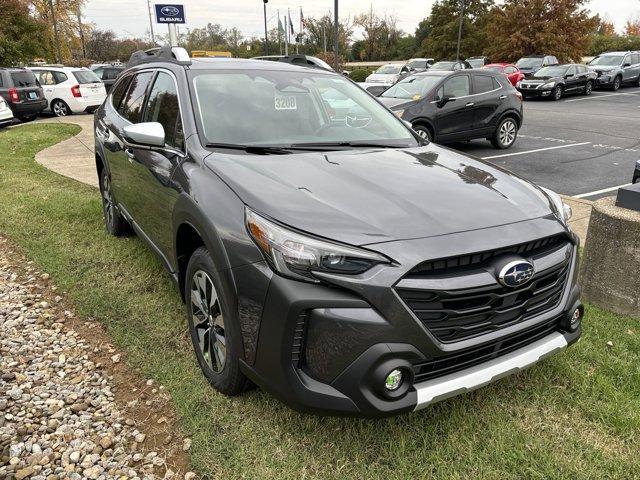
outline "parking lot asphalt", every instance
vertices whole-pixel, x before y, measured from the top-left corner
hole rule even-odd
[[[557,102],[545,99],[525,101],[524,122],[515,146],[508,150],[495,150],[486,139],[448,145],[453,148],[478,157],[518,174],[536,183],[562,194],[592,200],[615,194],[618,187],[630,184],[636,160],[640,159],[640,88],[622,88],[617,92],[597,90],[590,96],[569,96]]]

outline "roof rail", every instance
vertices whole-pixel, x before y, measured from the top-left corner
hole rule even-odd
[[[157,62],[166,62],[175,63],[181,65],[191,65],[191,60],[187,51],[181,47],[176,47],[164,46],[154,48],[144,51],[140,50],[133,53],[130,58],[126,66],[128,68],[141,64]]]

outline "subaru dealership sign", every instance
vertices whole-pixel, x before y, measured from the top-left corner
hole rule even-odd
[[[156,19],[157,23],[176,24],[185,24],[184,5],[176,4],[156,4],[155,7]]]

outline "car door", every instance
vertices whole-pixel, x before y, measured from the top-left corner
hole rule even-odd
[[[580,84],[580,79],[577,74],[576,67],[571,65],[567,70],[564,76],[565,80],[565,92],[569,93],[574,92],[579,88]]]
[[[622,81],[626,83],[633,81],[636,77],[632,62],[632,54],[628,54],[623,58],[622,69]]]
[[[465,74],[459,74],[450,77],[438,88],[435,99],[436,105],[435,123],[436,125],[436,136],[439,141],[448,141],[463,137],[469,133],[473,126],[474,118],[473,108],[474,104],[471,98],[471,83],[470,76]],[[446,98],[449,100],[442,107],[437,103]]]
[[[165,258],[170,254],[173,243],[172,220],[173,210],[179,194],[179,188],[172,180],[174,172],[184,158],[185,143],[180,105],[175,77],[169,71],[159,70],[151,86],[141,122],[158,122],[164,127],[166,149],[147,149],[131,148],[133,155],[130,171],[130,180],[136,189],[135,195],[131,195],[128,207],[132,216],[148,238],[160,251]]]
[[[631,62],[632,64],[631,69],[632,73],[631,78],[633,80],[640,80],[640,53],[635,53],[631,55]]]
[[[109,137],[106,155],[110,169],[113,194],[118,204],[124,208],[126,214],[130,215],[129,210],[138,188],[132,175],[133,152],[125,146],[124,127],[141,121],[143,109],[145,104],[146,94],[154,74],[153,70],[145,70],[132,76],[124,93],[118,92],[118,96],[112,95],[112,102],[116,112],[103,118],[104,125],[100,126],[102,134]]]
[[[52,71],[46,70],[37,70],[33,69],[32,71],[36,76],[40,84],[43,89],[44,96],[47,101],[47,107],[48,109],[53,98],[55,98],[55,91],[56,81]]]
[[[487,133],[494,130],[497,117],[502,109],[500,108],[506,97],[500,84],[491,75],[476,74],[472,74],[473,97],[471,97],[473,105],[471,108],[474,114],[473,127],[473,134],[477,134]]]

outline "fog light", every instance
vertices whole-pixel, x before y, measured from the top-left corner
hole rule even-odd
[[[385,380],[385,388],[390,391],[394,391],[398,389],[402,383],[403,379],[403,373],[397,369],[392,370],[387,376]]]
[[[574,312],[571,319],[571,323],[570,324],[572,328],[576,328],[580,320],[581,320],[582,314],[581,310],[578,307]]]

